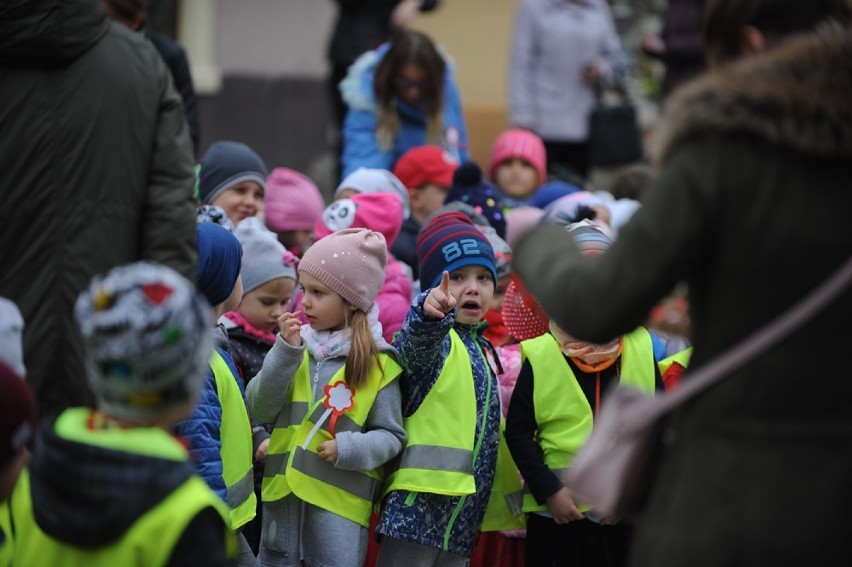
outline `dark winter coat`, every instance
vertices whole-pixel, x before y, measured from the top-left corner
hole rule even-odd
[[[791,306],[830,275],[852,252],[852,234],[844,218],[852,206],[852,72],[852,36],[848,30],[800,38],[707,75],[674,94],[660,128],[656,152],[662,168],[642,205],[608,252],[595,258],[580,257],[570,237],[554,227],[538,227],[519,243],[512,262],[524,282],[563,329],[580,339],[602,342],[635,327],[681,277],[689,283],[694,350],[690,371],[707,363]],[[634,564],[643,566],[802,565],[852,564],[850,503],[852,499],[852,382],[849,378],[849,321],[852,310],[852,292],[847,291],[838,301],[786,339],[674,413],[646,515],[638,525]]]
[[[174,85],[181,97],[189,129],[193,147],[194,155],[198,155],[200,138],[200,125],[198,105],[190,71],[187,55],[182,47],[168,37],[152,30],[146,30],[145,34],[154,45],[168,67],[173,79]]]
[[[29,383],[34,387],[42,414],[70,405],[91,405],[78,334],[72,316],[74,301],[93,276],[114,266],[144,259],[163,263],[194,280],[196,256],[193,190],[194,158],[182,106],[167,68],[153,45],[140,35],[108,20],[99,0],[5,0],[0,5],[0,194],[3,200],[0,209],[0,295],[16,302],[25,319],[24,346]]]

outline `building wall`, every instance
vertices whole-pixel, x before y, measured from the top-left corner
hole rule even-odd
[[[198,9],[196,2],[206,2],[210,9],[204,18],[185,18],[180,24],[190,43],[194,42],[205,17],[210,17],[210,37],[206,39],[207,53],[194,57],[190,48],[190,60],[207,58],[199,68],[202,90],[209,86],[211,90],[200,97],[201,127],[201,153],[215,140],[230,139],[247,143],[261,155],[269,167],[286,166],[305,172],[315,180],[328,197],[336,184],[335,130],[332,125],[325,77],[328,69],[325,52],[335,15],[336,3],[329,0],[183,0],[183,13]],[[447,49],[454,61],[471,140],[471,153],[484,166],[494,137],[505,128],[506,81],[513,11],[516,0],[444,0],[436,11],[418,16],[413,26],[426,32]],[[221,75],[221,81],[207,77],[212,67]],[[205,43],[201,41],[197,49],[203,52]]]

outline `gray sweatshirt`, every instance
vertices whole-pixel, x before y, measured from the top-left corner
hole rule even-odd
[[[300,565],[300,559],[310,565],[314,562],[325,565],[362,565],[367,551],[368,530],[354,522],[306,503],[291,494],[284,499],[263,504],[263,524],[259,557],[263,561],[283,565]],[[336,434],[338,457],[334,467],[344,470],[368,471],[380,466],[399,454],[406,440],[401,411],[401,401],[398,381],[394,380],[379,392],[368,415],[364,432],[340,432]],[[248,384],[246,392],[253,418],[257,423],[274,424],[283,406],[284,398],[303,359],[305,347],[292,347],[279,336],[264,361],[261,371]],[[319,363],[310,355],[309,372],[312,379],[312,402],[322,399],[324,387],[345,362],[345,357],[330,358]]]
[[[603,72],[605,80],[610,78],[620,50],[620,43],[607,3],[603,0],[525,0],[517,7],[513,39],[510,80],[510,125],[531,129],[547,142],[584,142],[588,137],[588,120],[596,102],[593,88],[582,80],[583,69],[590,64],[598,65]]]

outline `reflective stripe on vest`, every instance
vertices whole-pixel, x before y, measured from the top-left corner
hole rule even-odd
[[[222,411],[220,430],[220,454],[223,470],[222,474],[226,487],[226,501],[230,509],[231,527],[236,530],[256,516],[256,497],[254,491],[253,464],[253,444],[251,426],[243,395],[232,371],[219,352],[214,350],[210,360],[210,365],[214,375],[218,397]]]
[[[292,491],[300,499],[367,527],[382,478],[379,469],[367,472],[338,469],[316,455],[318,444],[333,438],[329,429],[331,421],[326,412],[324,398],[315,402],[299,424],[283,423],[280,416],[272,435],[277,456],[271,467],[267,460],[264,482],[263,498],[281,499]],[[373,365],[366,382],[354,394],[353,407],[335,418],[334,432],[362,432],[371,408],[378,393],[400,375],[402,369],[386,354],[382,353]],[[290,405],[312,399],[312,394],[307,370],[308,358],[307,353],[296,373]],[[329,386],[344,381],[344,367],[329,380]],[[282,475],[280,461],[287,455],[288,460]],[[309,435],[321,419],[321,425],[309,440]],[[289,447],[284,447],[280,440],[286,437],[290,442]],[[292,420],[296,412],[291,411],[285,420]]]
[[[473,455],[476,426],[476,401],[471,363],[467,349],[455,330],[451,329],[449,333],[451,345],[439,375],[431,389],[415,412],[403,420],[408,440],[399,459],[399,467],[389,476],[385,492],[393,490],[405,490],[455,496],[461,496],[474,493],[476,488],[473,472]]]
[[[521,343],[522,358],[531,364],[535,382],[533,397],[536,422],[538,426],[538,442],[544,454],[544,463],[552,470],[562,473],[570,464],[573,457],[590,436],[593,425],[593,412],[585,395],[553,336],[549,333]],[[650,334],[641,327],[622,337],[623,343],[619,381],[622,386],[631,386],[650,393],[655,391],[655,364]],[[525,488],[523,506],[524,512],[547,511],[546,505],[539,505],[529,490]],[[588,510],[588,506],[577,506],[581,512]]]
[[[15,528],[15,565],[61,565],[69,567],[105,567],[119,565],[141,565],[157,567],[168,563],[175,546],[191,521],[204,509],[214,508],[220,516],[229,557],[236,557],[236,541],[229,525],[228,511],[220,498],[196,475],[192,475],[155,506],[140,516],[116,541],[96,549],[79,548],[55,539],[43,532],[34,519],[33,515],[29,472],[24,470],[10,502],[10,509]],[[83,407],[64,411],[55,422],[56,433],[61,437],[78,443],[96,446],[124,453],[130,453],[183,463],[188,461],[187,450],[174,438],[160,428],[140,428],[128,429],[117,426],[90,431],[87,424],[94,412]]]

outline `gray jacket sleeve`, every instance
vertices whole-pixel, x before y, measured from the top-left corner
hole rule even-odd
[[[406,439],[406,435],[402,424],[401,399],[398,379],[394,380],[379,392],[368,415],[365,432],[341,432],[336,435],[338,456],[335,466],[340,469],[366,471],[371,470],[385,463],[397,455],[401,451]]]
[[[160,100],[148,174],[148,186],[142,225],[140,258],[168,265],[194,282],[197,257],[195,242],[195,205],[193,194],[195,180],[193,151],[181,98],[173,85],[171,75],[160,57],[156,57],[157,70],[156,74],[160,90]]]
[[[253,419],[258,423],[267,424],[274,423],[283,406],[285,396],[292,384],[293,379],[303,359],[305,346],[294,347],[285,342],[282,337],[278,335],[273,346],[267,354],[260,371],[247,385],[246,394]]]
[[[535,103],[533,73],[536,58],[535,32],[533,14],[527,2],[523,2],[516,8],[510,71],[510,95],[509,122],[512,126],[521,127],[533,127],[536,123],[536,112]]]

